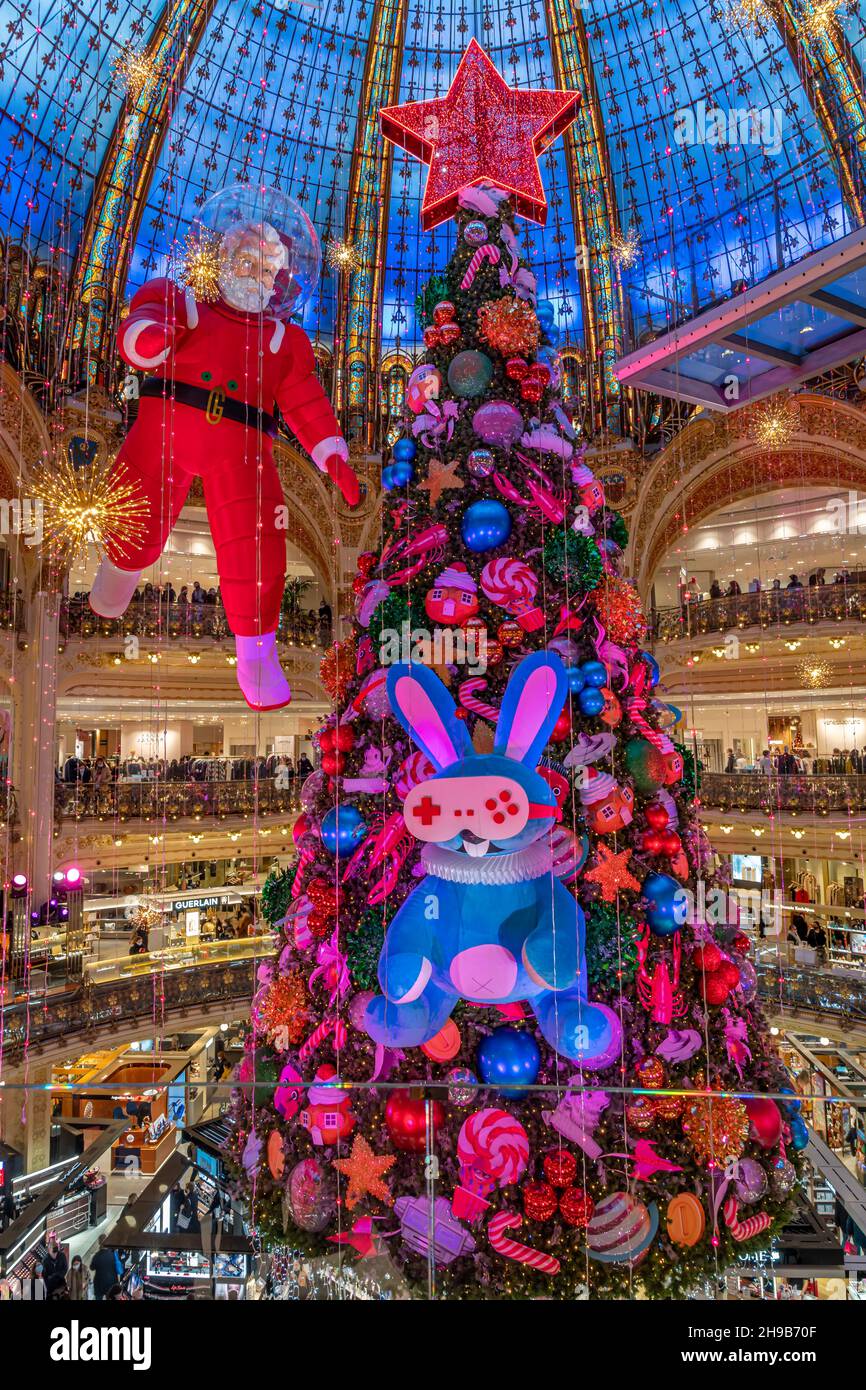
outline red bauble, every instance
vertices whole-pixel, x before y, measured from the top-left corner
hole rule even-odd
[[[544,389],[541,383],[527,378],[521,384],[520,390],[521,398],[530,403],[537,403],[541,401]]]
[[[347,724],[343,724],[338,726],[334,731],[334,747],[343,752],[351,751],[355,744],[355,734],[353,728]]]
[[[358,568],[361,574],[368,576],[377,563],[378,555],[374,552],[364,552],[359,555],[357,562]]]
[[[342,753],[334,751],[326,751],[322,753],[321,766],[324,773],[329,776],[338,775],[343,772],[345,764],[345,759]]]
[[[426,1113],[427,1103],[423,1097],[414,1095],[404,1088],[391,1092],[385,1108],[385,1123],[394,1147],[401,1151],[421,1153],[426,1148]],[[431,1104],[433,1137],[445,1120],[444,1106],[436,1099]]]
[[[715,973],[725,980],[729,990],[739,987],[740,981],[740,974],[739,967],[731,961],[727,960],[723,960]]]
[[[292,836],[293,842],[296,847],[299,845],[300,841],[311,829],[311,824],[309,816],[306,813],[302,812],[295,821],[292,830]]]
[[[442,325],[439,329],[440,340],[443,346],[448,346],[452,345],[458,341],[461,335],[461,330],[459,324],[450,322]]]
[[[529,370],[529,378],[536,382],[544,388],[548,386],[551,380],[551,374],[550,369],[543,363],[537,362],[532,364]]]
[[[537,1221],[544,1221],[550,1219],[556,1211],[558,1204],[556,1194],[551,1186],[545,1182],[527,1183],[522,1190],[525,1213],[530,1220]]]
[[[497,630],[497,637],[502,646],[506,648],[517,648],[523,643],[524,634],[518,622],[512,618],[501,623]]]
[[[704,975],[704,989],[706,1001],[709,1005],[720,1006],[726,1002],[729,992],[729,987],[721,972],[714,972]]]
[[[662,852],[668,857],[673,858],[682,850],[682,844],[679,835],[672,831],[667,831],[661,836],[662,846]]]
[[[502,659],[504,653],[504,649],[501,643],[496,640],[488,640],[486,646],[486,659],[489,666],[498,664]]]
[[[357,596],[361,594],[366,588],[368,581],[365,576],[359,574],[354,577],[352,583],[352,587],[353,593]]]
[[[316,908],[306,917],[306,925],[312,936],[318,939],[323,939],[331,934],[333,927],[333,917],[326,911]]]
[[[306,892],[314,906],[324,911],[332,913],[336,912],[337,894],[336,886],[324,878],[314,878],[307,887]]]
[[[594,1201],[584,1190],[577,1188],[569,1188],[562,1195],[560,1201],[560,1212],[564,1220],[570,1225],[578,1228],[586,1226],[591,1218],[594,1210]]]
[[[669,814],[666,808],[660,802],[653,802],[646,806],[644,813],[648,824],[653,830],[660,831],[664,831],[668,828]]]
[[[738,933],[735,937],[732,943],[732,948],[740,954],[747,954],[750,948],[751,944],[749,937],[744,933]]]
[[[651,830],[644,833],[641,840],[641,850],[652,855],[659,855],[662,851],[662,846],[664,837],[654,830]]]
[[[746,1099],[744,1103],[749,1119],[751,1136],[764,1149],[774,1148],[779,1142],[782,1132],[782,1118],[780,1110],[774,1101],[761,1097]]]
[[[456,318],[456,312],[454,304],[449,301],[441,301],[434,306],[433,315],[434,325],[441,327]]]
[[[550,736],[551,741],[556,742],[561,741],[568,737],[572,729],[570,711],[568,706],[566,705],[556,722]]]
[[[692,959],[696,969],[706,972],[711,972],[717,970],[722,960],[721,952],[714,944],[708,943],[695,949]]]
[[[423,336],[425,346],[429,348],[433,348],[441,345],[441,332],[439,327],[431,326],[424,329]]]
[[[520,357],[511,357],[506,362],[505,369],[507,378],[516,381],[522,381],[527,375],[529,371],[528,365],[524,359]]]
[[[575,1155],[567,1150],[556,1150],[545,1155],[543,1165],[546,1178],[551,1185],[558,1188],[570,1186],[574,1182],[577,1171],[577,1161]]]
[[[318,737],[319,746],[322,751],[333,750],[336,744],[336,726],[330,726],[320,730]]]

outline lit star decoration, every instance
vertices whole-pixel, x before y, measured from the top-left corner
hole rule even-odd
[[[216,302],[220,298],[219,279],[222,262],[222,237],[202,225],[187,233],[184,246],[176,261],[174,277],[181,285],[189,289],[198,302],[211,303]]]
[[[827,663],[817,658],[806,658],[798,668],[798,676],[802,683],[813,689],[819,689],[829,684],[832,676],[832,669]]]
[[[363,1137],[358,1134],[354,1139],[350,1158],[334,1160],[335,1168],[349,1178],[349,1186],[345,1201],[347,1208],[351,1211],[363,1197],[370,1194],[388,1205],[393,1205],[393,1198],[382,1177],[396,1163],[396,1155],[377,1156]]]
[[[144,534],[143,522],[149,512],[149,502],[139,487],[126,481],[127,473],[122,464],[114,469],[107,463],[75,468],[68,457],[64,456],[38,470],[31,485],[32,493],[43,509],[43,529],[49,555],[55,563],[66,565],[85,555],[88,545],[93,545],[101,559],[111,546],[113,559],[121,564],[128,547],[138,545]]]
[[[382,135],[430,166],[422,206],[422,227],[427,231],[455,214],[461,189],[487,182],[510,194],[516,211],[543,226],[548,212],[537,157],[576,119],[581,95],[565,91],[520,91],[509,87],[475,38],[468,45],[446,97],[383,108],[380,113]]]
[[[605,902],[613,902],[620,890],[631,889],[637,891],[640,887],[640,883],[626,867],[632,853],[630,848],[617,853],[601,842],[597,847],[595,867],[584,875],[585,880],[600,884],[602,897]]]
[[[838,12],[841,7],[841,0],[816,0],[809,8],[803,5],[802,24],[809,39],[814,42],[824,39],[831,35],[836,26]]]
[[[431,506],[437,504],[443,491],[464,488],[464,481],[456,476],[456,471],[461,460],[442,461],[431,457],[429,464],[427,479],[419,483],[419,489],[429,491]]]
[[[750,28],[757,37],[766,30],[772,19],[772,14],[766,0],[734,0],[724,8],[723,24],[727,32],[734,34]]]

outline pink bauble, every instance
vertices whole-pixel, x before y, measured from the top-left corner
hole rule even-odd
[[[757,1097],[744,1100],[750,1123],[750,1135],[762,1148],[769,1149],[774,1147],[780,1142],[782,1131],[782,1118],[780,1110],[774,1101],[761,1097]]]
[[[372,999],[376,997],[373,990],[364,990],[356,993],[349,1002],[348,1009],[349,1019],[353,1027],[360,1031],[364,1031],[364,1020],[367,1008]]]

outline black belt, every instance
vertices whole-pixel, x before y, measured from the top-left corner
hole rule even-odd
[[[185,382],[156,377],[145,379],[140,388],[139,396],[171,399],[204,412],[209,423],[217,425],[225,418],[273,437],[277,434],[277,424],[273,415],[227,395],[223,387],[217,386],[209,390]]]

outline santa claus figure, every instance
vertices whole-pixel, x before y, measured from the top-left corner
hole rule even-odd
[[[105,617],[121,616],[134,593],[142,571],[159,559],[195,477],[200,477],[216,553],[222,601],[236,641],[238,682],[249,706],[259,711],[287,705],[292,694],[277,657],[276,636],[285,576],[286,537],[284,496],[273,454],[275,405],[315,465],[333,480],[350,506],[358,504],[359,488],[332,407],[316,378],[313,349],[303,329],[285,320],[301,306],[305,280],[310,291],[317,277],[318,246],[312,226],[297,204],[270,189],[267,207],[292,210],[294,236],[265,217],[243,216],[245,206],[261,211],[263,190],[232,190],[227,223],[217,231],[219,299],[206,303],[166,278],[149,281],[135,296],[117,337],[120,354],[131,367],[150,373],[142,383],[138,416],[118,455],[117,464],[150,500],[149,513],[140,543],[109,554],[100,567],[90,595],[91,608]]]

